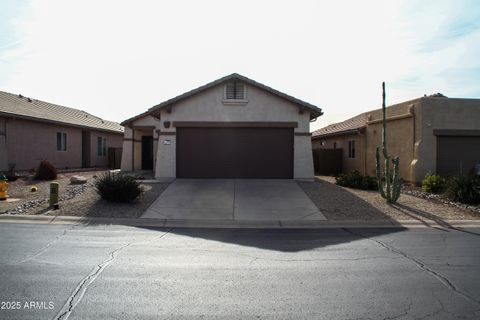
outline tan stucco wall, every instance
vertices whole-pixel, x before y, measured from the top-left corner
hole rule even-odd
[[[342,149],[342,172],[348,172],[353,170],[357,170],[363,174],[364,174],[366,170],[365,165],[365,136],[362,134],[355,133],[352,134],[337,136],[328,137],[311,141],[314,149],[320,148],[329,149],[333,149],[336,142],[336,149]],[[355,140],[356,154],[355,158],[348,158],[348,141]],[[325,145],[321,145],[321,141],[325,141]]]
[[[376,148],[382,146],[382,121],[378,122],[382,117],[382,109],[369,112],[367,116],[368,120],[366,128],[359,133],[354,133],[346,135],[338,135],[314,140],[314,146],[322,148],[333,148],[333,143],[337,141],[337,148],[343,148],[343,172],[348,172],[352,170],[358,170],[359,172],[373,176],[375,175],[375,161]],[[391,156],[400,156],[400,175],[404,180],[411,181],[411,163],[413,159],[414,140],[414,114],[419,105],[419,101],[408,101],[406,102],[388,107],[386,113],[388,126],[387,131],[388,151]],[[356,140],[356,155],[355,159],[348,158],[348,140]],[[321,141],[326,141],[326,146],[320,146]]]
[[[0,142],[0,154],[7,159],[2,161],[7,163],[7,168],[1,168],[0,170],[7,170],[9,164],[15,164],[15,170],[28,170],[37,167],[41,160],[46,159],[59,169],[74,168],[82,168],[82,129],[78,128],[27,120],[15,119],[10,118],[6,120],[6,142],[4,148]],[[97,157],[97,138],[99,135],[107,138],[107,147],[121,147],[123,138],[122,134],[115,134],[104,132],[91,131],[91,166],[105,167],[108,163],[108,157]],[[56,146],[56,136],[57,132],[65,132],[67,135],[67,151],[57,151]]]
[[[437,140],[433,133],[434,129],[459,129],[457,130],[467,129],[480,130],[480,99],[454,99],[432,98],[423,98],[421,105],[421,111],[419,119],[419,126],[421,130],[421,140],[417,142],[416,152],[418,160],[412,170],[416,180],[420,181],[427,172],[436,172],[436,160]]]
[[[38,122],[15,119],[8,119],[6,132],[8,163],[15,164],[15,170],[28,170],[37,167],[41,160],[46,159],[59,169],[70,168],[77,168],[81,167],[81,129],[63,126],[54,125]],[[56,150],[56,136],[57,132],[65,132],[67,135],[67,151],[64,152]]]
[[[387,110],[387,131],[388,151],[390,156],[400,156],[400,176],[406,181],[419,183],[428,172],[436,172],[436,138],[433,133],[433,129],[480,129],[480,99],[452,99],[424,97],[389,106]],[[347,172],[353,169],[371,175],[375,175],[375,153],[377,145],[381,147],[382,135],[382,122],[372,123],[382,118],[382,110],[378,109],[368,113],[369,120],[364,133],[366,139],[363,145],[358,144],[357,152],[360,157],[366,159],[364,169],[360,160],[356,162],[349,161],[345,158],[348,151],[348,145],[346,141],[350,140],[353,136],[338,136],[313,139],[313,148],[321,147],[320,142],[324,139],[328,144],[322,148],[333,148],[333,142],[337,140],[338,147],[342,147],[344,156],[343,171]]]
[[[131,171],[132,169],[132,129],[128,127],[125,127],[124,134],[124,138],[122,146],[121,172],[122,171]]]
[[[157,156],[157,160],[155,168],[155,178],[172,178],[176,177],[176,136],[169,135],[167,136],[160,136],[158,141]],[[167,140],[170,141],[170,145],[165,145],[163,142]]]
[[[90,167],[108,167],[108,148],[122,148],[123,140],[123,135],[119,134],[113,134],[105,132],[91,131],[90,147]],[[98,156],[97,147],[98,149],[98,137],[102,137],[106,138],[107,154],[104,156]]]
[[[414,142],[419,139],[420,132],[415,124],[419,111],[421,101],[417,99],[388,107],[386,115],[388,120],[387,125],[387,146],[389,155],[393,157],[398,155],[400,159],[400,165],[399,172],[401,177],[406,181],[413,181],[412,172],[412,162],[414,159]],[[365,134],[367,138],[366,153],[366,173],[370,175],[375,175],[375,161],[376,148],[382,146],[382,122],[376,122],[367,125]],[[369,113],[370,121],[382,120],[382,110],[376,110]],[[383,159],[382,164],[383,169]]]
[[[134,170],[140,170],[142,161],[141,156],[141,140],[143,135],[149,135],[153,136],[154,164],[154,169],[157,161],[157,153],[158,135],[156,130],[160,128],[160,120],[148,115],[138,119],[131,123],[130,126],[125,127],[121,167],[122,171],[132,171],[132,142],[134,147]],[[135,136],[132,140],[132,132],[135,131]]]
[[[311,179],[313,176],[314,167],[313,169],[313,157],[311,151],[312,146],[311,143],[311,136],[294,136],[294,179]],[[306,149],[309,152],[305,152]]]
[[[165,128],[162,124],[166,121],[192,121],[197,122],[201,121],[230,122],[298,122],[298,126],[294,131],[298,133],[309,133],[310,116],[308,112],[300,113],[297,105],[255,87],[247,86],[247,97],[248,103],[244,105],[225,105],[222,101],[224,97],[224,85],[221,84],[172,105],[171,113],[164,109],[160,113],[161,122],[155,119],[155,125],[163,132],[176,132],[176,127]],[[174,178],[176,174],[176,140],[174,135],[159,135],[156,155],[155,174],[156,178]],[[294,178],[313,178],[313,163],[310,136],[294,136]],[[122,170],[131,170],[131,150],[129,155],[126,149],[131,148],[131,141],[124,141],[124,157],[122,157]],[[170,140],[170,145],[163,144],[165,140]],[[145,117],[135,121],[132,125],[136,124]],[[124,138],[128,139],[127,134],[127,130]]]

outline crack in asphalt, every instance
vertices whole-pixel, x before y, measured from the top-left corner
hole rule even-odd
[[[410,311],[412,307],[413,303],[411,300],[408,306],[407,306],[403,312],[397,315],[390,317],[391,316],[383,318],[383,320],[392,320],[397,319],[404,316],[407,316]]]
[[[442,302],[435,294],[433,290],[432,291],[432,295],[435,299],[439,305],[439,309],[436,310],[419,318],[416,318],[416,320],[423,320],[432,317],[434,317],[443,312],[450,314],[449,313],[445,308]],[[436,318],[432,318],[434,319]]]
[[[357,261],[375,259],[401,259],[400,257],[382,256],[363,257],[355,258],[329,258],[307,259],[283,259],[275,258],[263,257],[252,255],[247,254],[239,252],[234,253],[252,259],[251,264],[257,260],[263,260],[281,262],[304,262],[327,261]],[[231,252],[223,250],[194,249],[192,247],[191,251],[196,251],[220,253],[231,253]]]
[[[54,238],[56,239],[54,239],[48,243],[43,247],[38,250],[37,252],[21,261],[20,262],[20,263],[24,263],[34,259],[42,254],[46,251],[54,244],[59,241],[62,237],[66,235],[67,231],[70,231],[74,229],[74,227],[78,226],[80,224],[77,224],[73,225],[69,228],[63,230],[62,234],[59,235]]]
[[[466,300],[476,304],[480,306],[480,301],[476,299],[468,294],[458,289],[447,277],[432,269],[428,267],[425,263],[392,246],[391,246],[384,242],[380,241],[350,230],[346,228],[341,228],[346,232],[357,236],[374,242],[391,252],[395,253],[405,258],[413,263],[422,270],[428,273],[438,280],[446,287],[453,292]]]
[[[85,293],[88,288],[107,267],[115,260],[118,255],[123,249],[132,245],[143,244],[141,243],[147,244],[155,240],[160,239],[167,235],[174,228],[171,228],[162,234],[154,237],[146,241],[129,242],[112,251],[108,254],[108,258],[103,261],[94,268],[78,285],[74,290],[67,300],[67,301],[57,315],[52,319],[57,320],[66,320],[70,315],[82,299]]]
[[[424,320],[428,318],[436,319],[437,315],[443,312],[457,319],[465,319],[465,317],[451,312],[446,309],[442,301],[438,298],[433,289],[431,291],[433,296],[439,305],[439,309],[434,311],[419,318],[414,318],[417,320]]]

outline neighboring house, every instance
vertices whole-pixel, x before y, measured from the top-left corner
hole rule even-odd
[[[449,175],[466,174],[475,164],[480,162],[480,99],[466,99],[448,98],[440,94],[435,94],[390,106],[386,108],[387,117],[388,149],[390,155],[398,155],[400,159],[400,174],[403,179],[410,182],[420,182],[428,172]],[[364,113],[340,123],[333,124],[313,132],[312,137],[313,149],[342,149],[342,172],[357,170],[363,174],[375,175],[375,151],[377,146],[381,146],[382,132],[382,109]]]
[[[29,170],[38,166],[39,162],[44,159],[50,161],[56,168],[63,169],[97,167],[107,167],[109,163],[109,149],[117,148],[117,157],[121,156],[118,151],[121,150],[123,138],[123,127],[117,123],[101,119],[83,111],[49,103],[15,94],[0,91],[0,171],[5,171],[13,167],[17,170]]]
[[[123,146],[122,171],[141,170],[155,170],[155,178],[286,178],[314,178],[311,146],[310,121],[322,115],[322,110],[317,107],[285,94],[238,74],[233,74],[212,82],[152,107],[147,111],[122,123],[125,127],[125,138]]]

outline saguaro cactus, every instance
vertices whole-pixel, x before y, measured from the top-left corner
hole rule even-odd
[[[386,109],[385,101],[386,97],[385,90],[385,82],[382,82],[382,109],[383,119],[382,142],[382,152],[384,159],[384,174],[381,173],[380,158],[380,148],[376,147],[376,173],[379,191],[382,197],[386,199],[390,203],[395,203],[399,198],[402,186],[399,175],[399,157],[397,156],[392,158],[388,153],[387,144],[387,132]],[[393,165],[393,173],[392,175],[390,163],[391,161]]]

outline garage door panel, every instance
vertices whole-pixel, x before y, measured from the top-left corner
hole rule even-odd
[[[177,177],[182,178],[293,178],[293,129],[289,128],[177,128]]]
[[[472,136],[439,136],[437,139],[437,173],[443,175],[454,175],[467,174],[470,169],[476,164],[480,162],[480,137]]]

